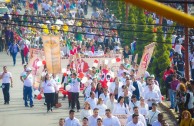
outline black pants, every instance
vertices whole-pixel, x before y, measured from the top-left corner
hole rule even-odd
[[[47,105],[47,111],[51,109],[53,107],[54,103],[54,99],[55,93],[44,93],[45,95],[45,97]]]
[[[75,107],[75,103],[78,111],[80,108],[79,95],[79,93],[77,92],[72,92],[72,94],[71,99],[72,97],[71,104],[71,108],[74,109]]]
[[[57,103],[58,105],[58,93],[55,93],[54,102],[54,107]]]
[[[9,103],[10,99],[9,88],[10,90],[10,83],[3,83],[2,85],[2,89],[4,97],[4,101],[5,103]]]
[[[0,52],[3,51],[4,46],[3,45],[3,41],[1,36],[0,39]]]

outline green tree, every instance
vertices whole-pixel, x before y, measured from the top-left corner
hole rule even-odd
[[[138,11],[139,11],[137,19],[138,19],[137,22],[138,24],[136,29],[137,33],[136,32],[137,36],[137,40],[136,49],[136,53],[138,53],[138,56],[141,57],[142,57],[143,52],[144,48],[146,45],[146,41],[142,41],[146,39],[146,37],[145,39],[147,27],[146,24],[146,17],[144,13],[143,9],[139,9]],[[140,62],[141,58],[139,58],[138,60],[138,64]]]
[[[156,41],[157,41],[155,49],[155,57],[157,58],[154,58],[153,65],[155,71],[153,72],[155,73],[157,72],[159,76],[160,80],[161,79],[165,70],[170,64],[169,54],[170,54],[168,49],[168,45],[165,40],[164,37],[164,35],[160,33],[162,33],[162,27],[158,27],[157,30],[157,37]],[[160,81],[161,83],[161,80]]]

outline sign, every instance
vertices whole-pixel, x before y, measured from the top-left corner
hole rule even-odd
[[[143,76],[144,76],[144,74],[147,69],[151,59],[155,46],[155,43],[152,43],[144,47],[144,51],[142,57],[138,70],[136,77],[137,79]]]
[[[60,42],[60,36],[52,35],[45,35],[47,36],[42,36],[42,39],[44,47],[45,56],[46,62],[48,73],[56,74],[61,73],[61,60],[60,49],[60,45],[59,40]]]

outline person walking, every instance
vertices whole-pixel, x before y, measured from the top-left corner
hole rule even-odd
[[[19,46],[16,42],[16,41],[15,39],[14,43],[12,43],[9,47],[8,51],[9,51],[11,56],[12,56],[13,60],[13,64],[15,67],[16,63],[16,60],[17,54],[19,51]]]
[[[7,67],[5,66],[3,66],[3,71],[0,75],[0,79],[2,79],[2,89],[4,97],[4,104],[9,104],[10,98],[9,90],[10,88],[10,84],[12,88],[13,86],[12,74],[11,73],[7,71]]]
[[[30,101],[30,107],[32,108],[34,106],[33,102],[33,98],[32,94],[33,90],[33,77],[31,73],[32,69],[30,68],[26,68],[26,75],[23,75],[24,89],[23,88],[24,94],[23,92],[24,96],[24,103],[25,107],[29,107],[28,102],[28,97]]]
[[[72,95],[70,96],[72,96],[71,107],[73,110],[75,108],[75,104],[76,104],[77,110],[79,113],[80,105],[79,99],[80,85],[80,81],[77,77],[77,75],[78,74],[74,73],[72,75],[71,83],[70,83]]]
[[[52,111],[53,111],[54,101],[55,91],[56,93],[57,87],[56,83],[52,78],[51,80],[52,75],[46,74],[45,79],[42,85],[42,92],[44,92],[45,97],[47,105],[47,112]]]

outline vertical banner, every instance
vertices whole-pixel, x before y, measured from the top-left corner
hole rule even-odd
[[[144,51],[142,57],[138,70],[136,77],[136,79],[140,78],[140,77],[144,76],[144,74],[147,69],[151,59],[155,46],[155,43],[152,43],[144,47]]]
[[[58,35],[45,35],[41,37],[43,38],[42,39],[44,47],[45,56],[46,62],[48,73],[51,73],[56,74],[61,73],[61,60],[60,49],[60,45],[59,40],[60,42],[60,36]]]
[[[42,60],[44,60],[44,52],[42,50],[38,49],[36,49],[30,48],[30,53],[28,67],[30,67],[32,70],[33,79],[34,87],[37,88],[38,88],[41,82],[41,74],[43,70],[43,65],[38,65],[41,64],[42,64]]]

